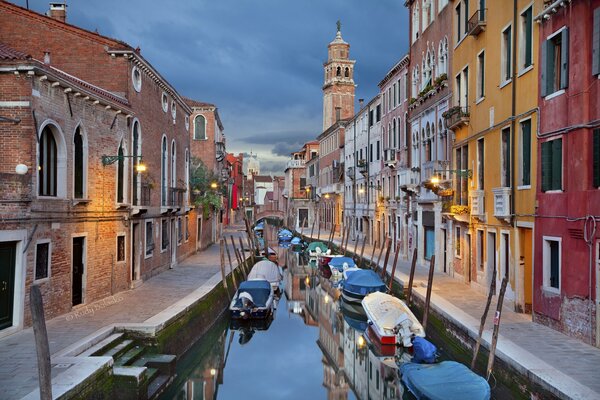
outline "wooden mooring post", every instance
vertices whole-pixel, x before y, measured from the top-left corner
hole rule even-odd
[[[385,274],[387,269],[387,265],[389,260],[389,257],[392,245],[392,241],[389,237],[386,241],[387,247],[385,256],[384,260],[384,264],[382,268],[382,272],[381,275],[382,279],[385,279]]]
[[[224,243],[224,245],[227,255],[233,282],[234,286],[237,292],[238,284],[237,286],[237,281],[235,276],[234,269],[232,261],[230,252],[226,239],[223,239]]]
[[[427,323],[430,304],[431,293],[432,289],[434,272],[435,266],[435,255],[432,255],[431,257],[427,288],[424,312],[422,324],[425,331],[426,329]]]
[[[376,272],[379,267],[379,263],[381,260],[382,255],[384,250],[387,243],[387,237],[385,237],[385,238],[382,242],[377,261],[374,269]]]
[[[241,267],[242,265],[242,260],[235,246],[235,242],[233,236],[234,235],[230,235],[230,240],[233,250],[234,250],[234,254],[236,258],[237,264],[238,262],[238,267]]]
[[[244,270],[244,274],[246,278],[248,274],[248,270],[246,260],[246,255],[244,249],[243,240],[242,242],[242,237],[238,237],[239,245],[240,245],[241,257],[243,262]]]
[[[365,234],[362,245],[359,260],[361,268],[362,267],[364,267],[364,263],[363,256],[366,243],[367,238]],[[358,239],[357,240],[358,242]]]
[[[311,228],[310,235],[311,241],[312,239],[313,234],[314,230],[314,227],[316,222],[316,218],[313,214],[313,222]]]
[[[37,356],[38,372],[40,392],[40,400],[52,400],[51,367],[49,345],[44,313],[42,296],[38,285],[32,285],[30,292],[30,305],[35,342]]]
[[[220,240],[220,264],[223,283],[224,287],[229,295],[228,285],[227,282],[225,268],[224,244],[224,241],[222,237]]]
[[[416,267],[417,255],[417,251],[416,247],[413,251],[413,255],[411,264],[411,268],[409,278],[408,288],[406,298],[406,303],[409,307],[411,302],[412,289],[415,271]]]
[[[351,231],[352,224],[349,224],[346,230],[346,239],[344,249],[344,256],[348,250],[348,243]]]
[[[492,370],[494,362],[495,357],[495,353],[498,337],[502,310],[502,306],[505,293],[508,281],[508,278],[505,276],[502,281],[501,286],[500,292],[498,298],[496,313],[494,317],[494,323],[491,346],[490,349],[487,368],[486,375],[486,379],[489,380]]]
[[[378,243],[376,240],[373,245],[373,247],[371,257],[369,263],[370,268],[374,270],[376,270],[376,268],[374,265],[374,261],[375,253]]]
[[[395,254],[392,268],[389,282],[389,286],[388,290],[391,294],[393,282],[397,265],[398,258],[399,254],[400,244],[398,241],[396,244],[395,250]]]
[[[496,277],[496,270],[494,269],[492,276],[492,282],[491,282],[487,300],[483,315],[482,315],[477,339],[476,341],[471,364],[471,370],[475,371],[474,370],[477,358],[481,343],[482,336],[489,309],[491,303],[492,297],[495,291]]]

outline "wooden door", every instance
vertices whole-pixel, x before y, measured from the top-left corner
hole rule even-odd
[[[0,242],[0,330],[9,327],[13,326],[14,287],[15,273],[16,248],[17,242]]]

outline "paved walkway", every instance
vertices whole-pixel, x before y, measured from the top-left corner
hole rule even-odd
[[[215,244],[203,251],[192,255],[173,269],[168,270],[150,279],[135,289],[123,292],[77,309],[77,311],[47,321],[47,329],[49,338],[50,354],[54,355],[106,326],[117,323],[127,323],[144,322],[164,310],[203,285],[216,275],[221,281],[219,244]],[[19,399],[38,388],[37,362],[33,330],[29,328],[0,340],[0,399]],[[241,226],[234,226],[224,231],[225,236],[232,235],[236,237],[243,234]],[[60,364],[52,364],[52,377],[64,371]],[[232,253],[232,262],[236,265],[235,257]],[[227,272],[229,269],[228,262],[226,257]]]
[[[545,326],[532,322],[531,315],[517,313],[505,303],[502,312],[496,356],[530,377],[534,381],[538,382],[561,398],[583,399],[587,400],[600,399],[600,349],[586,344]],[[487,297],[486,295],[464,283],[443,273],[435,273],[433,280],[431,306],[467,329],[472,337],[477,336]],[[417,266],[413,286],[417,295],[425,298],[429,266]],[[407,285],[410,269],[410,262],[399,259],[395,276],[396,279]],[[497,301],[495,297],[491,304],[483,340],[486,348],[491,340],[491,332]],[[372,246],[366,245],[363,256],[370,259],[373,250]],[[394,256],[393,247],[387,264],[390,273]],[[327,241],[328,235],[321,232],[320,241]],[[350,240],[348,249],[353,251],[356,243]],[[336,237],[334,241],[338,246],[342,238]],[[379,264],[383,267],[384,251]],[[362,240],[357,247],[358,254],[362,245]],[[379,250],[377,250],[374,257],[376,262]]]

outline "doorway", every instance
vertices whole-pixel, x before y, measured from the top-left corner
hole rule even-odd
[[[465,236],[465,256],[466,260],[465,271],[465,281],[468,283],[472,282],[471,281],[472,265],[472,258],[471,239],[471,235],[472,234],[468,233]]]
[[[533,291],[533,267],[532,269],[533,261],[533,252],[532,229],[526,228],[520,228],[519,235],[521,239],[520,259],[519,262],[521,265],[522,271],[524,278],[523,286],[524,298],[524,313],[532,313]]]
[[[84,277],[84,255],[85,237],[74,237],[72,245],[72,275],[73,273],[72,282],[72,307],[83,303]]]
[[[297,225],[295,225],[301,227],[299,228],[304,228],[308,227],[308,222],[309,224],[308,217],[308,209],[304,208],[300,208],[299,210],[298,208],[298,218]]]
[[[493,276],[495,270],[497,275],[498,273],[496,270],[496,232],[488,232],[487,243],[487,266],[486,270],[487,282],[488,288],[491,283]]]
[[[177,263],[177,231],[176,233],[177,226],[176,221],[175,219],[171,219],[170,223],[171,225],[170,234],[171,254],[171,268],[175,266]]]
[[[600,240],[597,240],[596,244],[595,261],[595,266],[596,288],[595,298],[596,306],[596,347],[600,347]]]
[[[132,227],[132,231],[131,260],[131,280],[132,282],[139,279],[139,245],[138,241],[139,235],[139,223],[134,223]]]
[[[0,330],[13,326],[14,291],[15,285],[16,248],[17,246],[17,242],[0,242],[0,263],[3,267],[0,270]]]

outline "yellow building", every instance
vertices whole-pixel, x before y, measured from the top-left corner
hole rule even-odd
[[[465,281],[485,292],[489,290],[495,270],[497,289],[504,275],[509,278],[505,299],[513,302],[516,310],[530,312],[532,300],[532,245],[535,207],[537,154],[536,150],[538,75],[537,65],[538,43],[538,25],[532,20],[543,8],[543,0],[486,1],[482,0],[454,0],[452,4],[454,11],[452,45],[454,52],[452,59],[452,75],[453,105],[445,114],[446,125],[455,132],[453,151],[453,203],[445,206],[452,225],[455,272],[462,273]]]

